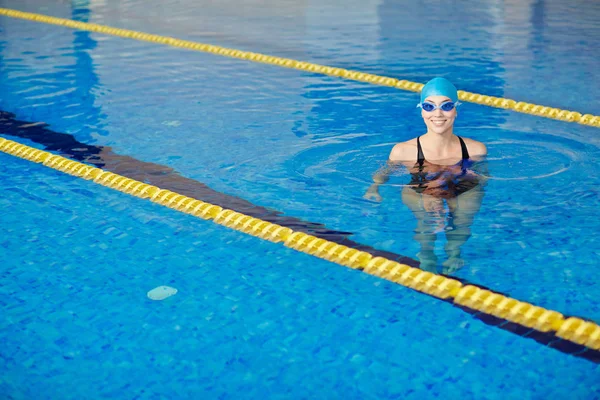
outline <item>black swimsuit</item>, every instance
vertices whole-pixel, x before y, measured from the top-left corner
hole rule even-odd
[[[453,166],[445,166],[433,164],[426,161],[422,149],[420,142],[420,137],[417,138],[417,161],[411,172],[411,182],[408,184],[418,193],[422,193],[442,198],[453,198],[475,187],[479,184],[479,180],[476,175],[471,174],[467,174],[467,169],[474,164],[469,155],[467,147],[462,138],[458,136],[460,142],[462,153],[462,158],[460,162]],[[439,182],[441,178],[442,184],[429,189],[429,183],[435,181]],[[455,167],[460,167],[460,171],[458,174]]]

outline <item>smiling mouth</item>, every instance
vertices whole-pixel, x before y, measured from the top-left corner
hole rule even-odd
[[[446,120],[431,120],[432,124],[435,126],[443,126],[445,124]]]

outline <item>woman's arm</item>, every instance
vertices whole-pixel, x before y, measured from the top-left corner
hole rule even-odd
[[[363,197],[368,200],[381,201],[382,197],[379,193],[379,186],[385,183],[389,180],[389,176],[399,167],[403,165],[407,165],[407,155],[409,150],[415,150],[410,148],[409,142],[396,144],[390,153],[387,163],[376,172],[373,177],[373,184],[368,189]]]
[[[373,176],[373,184],[369,187],[367,191],[363,197],[368,200],[380,201],[383,199],[379,193],[379,186],[385,183],[389,180],[389,177],[394,170],[398,168],[398,164],[388,160],[386,164],[379,169]]]

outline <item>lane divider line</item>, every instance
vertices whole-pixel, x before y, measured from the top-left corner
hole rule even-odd
[[[424,85],[420,83],[356,71],[333,67],[246,51],[179,39],[136,31],[54,17],[4,8],[0,8],[0,15],[49,24],[57,25],[75,29],[101,33],[120,37],[161,44],[245,60],[295,69],[308,72],[332,76],[383,86],[393,87],[398,89],[416,92],[420,92]],[[458,96],[461,101],[474,103],[492,107],[506,109],[521,113],[596,127],[600,127],[600,116],[572,111],[502,98],[458,90]]]
[[[574,317],[565,317],[561,313],[524,302],[471,285],[465,285],[457,280],[425,271],[381,257],[374,257],[369,253],[322,239],[314,236],[227,209],[132,179],[0,137],[0,151],[62,172],[74,176],[79,177],[139,198],[146,199],[169,208],[195,216],[274,243],[281,243],[287,247],[378,277],[452,303],[456,305],[465,307],[542,332],[553,334],[558,337],[594,350],[600,350],[600,326],[593,322]]]

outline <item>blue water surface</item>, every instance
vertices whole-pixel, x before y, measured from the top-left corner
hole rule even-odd
[[[241,398],[272,397],[363,398],[599,398],[598,366],[485,324],[443,302],[312,257],[223,228],[0,153],[1,222],[1,269],[3,367],[0,390],[11,398]],[[18,120],[47,123],[52,130],[139,160],[168,166],[221,192],[353,235],[354,241],[415,258],[420,246],[413,238],[416,221],[398,195],[409,176],[401,172],[382,188],[381,204],[362,199],[374,172],[384,163],[393,144],[424,133],[414,93],[43,24],[0,17],[0,110],[14,113]],[[593,95],[600,87],[596,69],[600,8],[593,2],[452,3],[452,7],[385,1],[321,4],[301,2],[170,2],[113,1],[46,4],[5,0],[1,6],[165,35],[423,82],[438,74],[453,80],[460,89],[595,114],[600,102]],[[597,222],[600,146],[597,129],[465,103],[460,110],[455,132],[488,144],[490,176],[483,202],[463,251],[467,264],[455,275],[534,304],[600,321]],[[147,300],[146,292],[160,285],[174,286],[180,292],[160,303]]]

